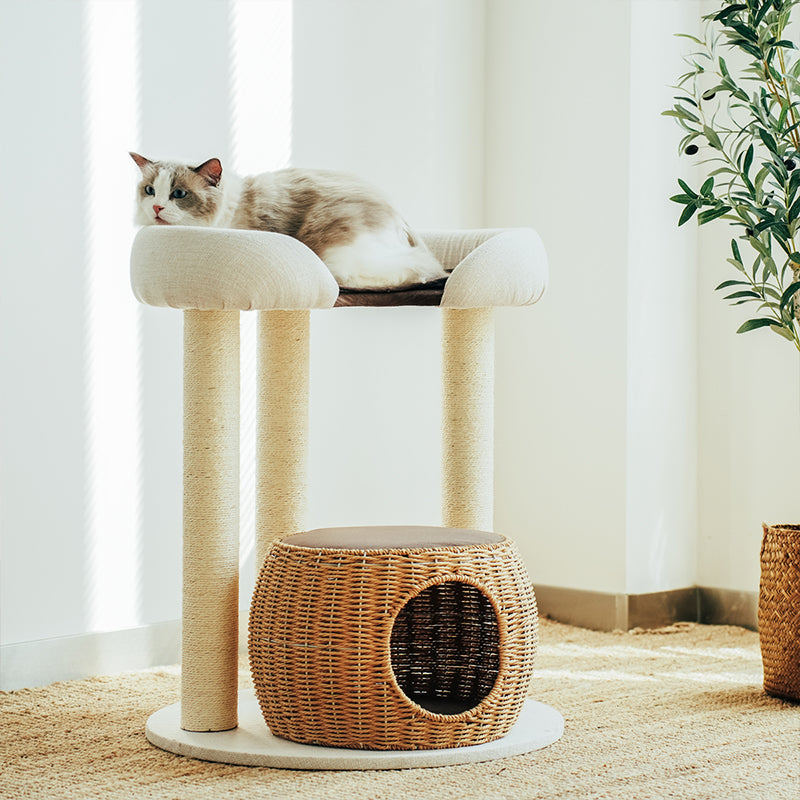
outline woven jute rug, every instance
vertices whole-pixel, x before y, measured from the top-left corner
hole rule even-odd
[[[681,798],[727,800],[796,800],[800,797],[800,706],[764,695],[757,633],[738,628],[681,624],[653,632],[597,633],[543,620],[531,696],[560,710],[567,722],[563,738],[551,747],[518,757],[458,767],[373,772],[308,772],[228,766],[179,757],[152,747],[144,737],[144,724],[150,713],[178,699],[179,669],[175,667],[62,683],[0,695],[0,796],[3,800],[34,799],[123,798],[185,800],[295,800],[370,799],[501,800],[587,798]],[[241,672],[242,688],[249,683],[244,659]]]

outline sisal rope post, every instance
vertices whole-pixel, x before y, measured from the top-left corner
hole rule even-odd
[[[239,312],[186,310],[184,314],[184,488],[183,517],[183,619],[181,705],[181,728],[191,731],[222,731],[237,727],[238,662],[239,418]]]
[[[256,569],[258,574],[270,545],[276,537],[303,531],[306,523],[309,408],[309,370],[310,310],[261,310],[258,325],[258,375],[256,471]]]
[[[494,340],[493,308],[442,308],[442,429],[442,517],[444,527],[467,528],[488,531],[493,529]]]

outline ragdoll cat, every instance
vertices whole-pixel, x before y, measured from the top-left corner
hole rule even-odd
[[[295,237],[315,252],[326,265],[340,286],[361,289],[388,289],[423,283],[447,277],[441,266],[393,207],[376,191],[353,176],[338,172],[292,168],[241,178],[223,171],[219,159],[213,158],[195,167],[175,162],[153,161],[135,153],[130,153],[143,175],[138,187],[136,220],[139,224],[188,225],[271,231]]]

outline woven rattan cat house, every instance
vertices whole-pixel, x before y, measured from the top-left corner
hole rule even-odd
[[[182,701],[153,715],[146,726],[150,742],[174,752],[233,763],[302,768],[372,768],[460,763],[525,752],[556,741],[564,727],[559,713],[526,697],[535,646],[536,608],[530,582],[513,544],[492,530],[494,307],[532,305],[543,294],[548,271],[539,235],[528,229],[425,233],[422,238],[450,275],[444,282],[393,292],[341,292],[320,258],[297,240],[271,232],[149,226],[138,233],[130,259],[133,290],[140,302],[184,311],[184,437]],[[443,351],[442,528],[372,528],[305,531],[308,430],[310,310],[350,305],[425,305],[441,307]],[[238,692],[239,312],[258,311],[258,393],[256,489],[256,560],[262,564],[250,613],[250,658],[257,698]]]

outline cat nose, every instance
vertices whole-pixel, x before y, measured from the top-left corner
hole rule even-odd
[[[163,206],[155,204],[153,206],[154,212],[155,210],[156,215],[159,215],[160,213],[164,208],[164,206]]]

